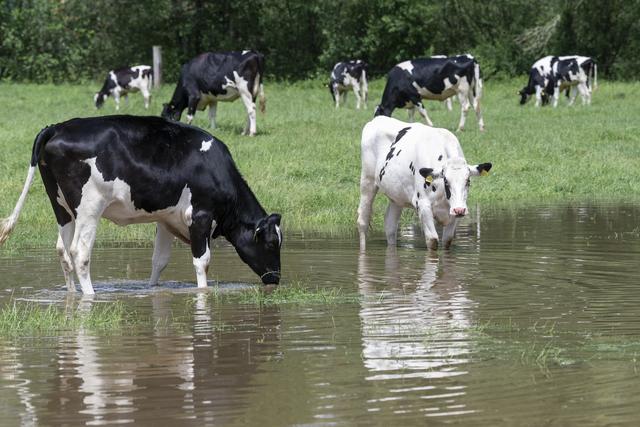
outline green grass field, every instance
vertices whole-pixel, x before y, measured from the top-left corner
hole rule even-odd
[[[640,84],[602,81],[590,107],[567,107],[563,96],[557,109],[548,108],[520,107],[516,93],[525,83],[525,77],[509,81],[485,83],[483,107],[487,131],[478,132],[474,114],[470,112],[466,129],[459,137],[469,163],[492,162],[494,166],[489,176],[475,180],[470,191],[469,205],[481,204],[484,210],[496,206],[575,202],[636,202],[640,200]],[[335,111],[329,93],[322,81],[305,81],[293,84],[266,82],[267,114],[258,114],[258,137],[240,136],[246,117],[241,101],[218,105],[218,128],[212,133],[228,145],[238,166],[267,211],[281,213],[287,232],[314,231],[333,233],[355,233],[360,166],[359,142],[362,126],[373,117],[373,110],[380,98],[384,82],[378,79],[370,84],[369,106],[364,110],[355,110],[355,99],[350,95],[345,108]],[[109,99],[99,113],[92,105],[93,93],[99,89],[99,84],[77,85],[38,85],[1,83],[0,91],[0,218],[9,215],[23,186],[34,138],[43,126],[76,117],[116,113],[113,101]],[[53,247],[58,229],[41,181],[36,178],[18,225],[2,251],[38,246]],[[135,242],[149,244],[155,231],[153,225],[139,225],[122,228],[103,220],[96,245],[111,245]],[[124,114],[159,115],[163,103],[169,100],[173,87],[167,85],[155,92],[150,111],[144,111],[141,95],[135,93],[120,112]],[[448,112],[440,102],[426,102],[434,125],[454,130],[459,120],[458,102],[454,103],[454,112]],[[380,230],[386,201],[378,196],[373,226]],[[198,112],[194,124],[208,129],[207,112]],[[406,112],[397,110],[394,117],[406,120]],[[412,220],[408,212],[404,220]]]

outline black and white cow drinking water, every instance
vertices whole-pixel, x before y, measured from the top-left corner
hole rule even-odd
[[[382,96],[382,100],[376,110],[375,115],[390,116],[395,108],[408,108],[411,120],[416,107],[429,126],[433,126],[421,99],[444,100],[452,96],[457,95],[461,105],[461,114],[458,130],[464,130],[467,112],[470,108],[474,108],[478,121],[479,129],[484,131],[484,123],[480,107],[481,90],[482,86],[479,65],[473,57],[465,55],[460,55],[455,57],[443,58],[438,57],[416,59],[402,62],[393,67],[387,77],[387,82]]]
[[[0,225],[0,244],[6,240],[17,221],[38,166],[59,227],[57,248],[69,290],[75,290],[72,273],[74,269],[85,294],[94,294],[90,273],[90,258],[100,217],[104,217],[120,225],[153,222],[157,224],[150,283],[156,284],[162,271],[167,265],[174,236],[191,246],[198,287],[207,287],[206,275],[211,256],[209,240],[223,235],[235,248],[240,257],[267,284],[278,284],[280,276],[280,249],[282,242],[279,214],[267,215],[238,170],[226,146],[220,141],[201,129],[155,117],[121,116],[107,116],[92,118],[74,119],[43,129],[35,139],[27,179],[14,211]]]
[[[352,90],[356,98],[356,108],[360,109],[362,103],[366,109],[366,105],[368,94],[368,84],[366,74],[368,64],[360,59],[336,63],[330,75],[329,90],[335,103],[335,107],[339,108],[341,96],[345,101],[348,90]]]
[[[389,202],[384,221],[385,232],[388,245],[396,245],[398,221],[403,208],[415,209],[419,217],[428,247],[436,250],[439,241],[433,218],[444,227],[442,239],[445,249],[451,245],[458,220],[467,214],[467,197],[471,176],[484,175],[491,169],[491,162],[468,166],[457,138],[448,130],[426,126],[419,123],[406,123],[396,119],[382,116],[373,119],[363,127],[361,145],[362,165],[360,187],[360,199],[357,222],[361,249],[366,247],[366,235],[370,222],[374,198],[379,190],[388,197]]]
[[[264,75],[264,56],[257,52],[248,50],[240,52],[203,53],[183,65],[178,82],[170,102],[164,105],[162,117],[179,121],[183,111],[187,108],[187,123],[191,123],[197,110],[203,111],[208,105],[210,125],[214,130],[218,102],[229,102],[240,98],[245,106],[248,114],[247,123],[243,134],[252,136],[256,134],[256,111],[255,101],[258,96],[262,113],[265,109],[265,100],[262,79]]]
[[[569,105],[573,104],[578,93],[580,93],[583,104],[590,104],[592,91],[597,88],[597,66],[594,60],[589,57],[572,55],[574,56],[546,56],[536,61],[531,68],[527,85],[519,93],[521,97],[520,104],[525,104],[531,95],[535,94],[536,102],[536,107],[549,103],[551,98],[555,108],[558,103],[560,92],[568,89]]]
[[[128,94],[140,91],[144,98],[145,108],[149,109],[149,104],[151,95],[152,79],[152,67],[145,65],[132,66],[109,71],[102,88],[94,96],[94,100],[96,108],[101,108],[108,96],[113,96],[116,106],[117,111],[120,107],[120,97],[123,95],[128,102]]]

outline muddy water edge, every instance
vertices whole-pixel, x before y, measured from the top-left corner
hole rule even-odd
[[[257,280],[228,245],[215,249],[208,292],[195,292],[189,249],[176,246],[160,287],[150,288],[144,283],[150,272],[151,248],[96,249],[91,267],[98,297],[91,301],[67,295],[53,248],[0,257],[0,305],[28,302],[57,305],[62,310],[93,310],[100,305],[122,303],[128,315],[118,327],[101,330],[83,326],[45,333],[2,334],[0,342],[0,425],[140,424],[160,421],[172,425],[259,425],[323,424],[423,425],[463,421],[475,425],[522,424],[581,425],[634,424],[640,415],[640,207],[609,205],[578,206],[547,206],[509,210],[497,209],[463,220],[453,251],[428,252],[417,228],[405,227],[398,248],[387,249],[382,234],[375,232],[365,253],[359,252],[356,237],[289,236],[283,249],[284,288],[295,282],[313,291],[321,289],[339,290],[344,300],[267,304],[214,297],[214,293],[241,292]]]

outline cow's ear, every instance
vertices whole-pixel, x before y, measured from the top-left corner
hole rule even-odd
[[[267,222],[271,224],[278,225],[279,227],[281,220],[281,215],[276,213],[273,213],[267,217]]]
[[[492,167],[492,163],[483,163],[473,166],[469,166],[469,168],[471,175],[477,176],[478,175],[483,176],[488,175],[489,172]]]
[[[438,177],[437,175],[432,168],[420,168],[419,171],[420,175],[424,178],[425,178],[425,182],[430,186],[434,179]]]

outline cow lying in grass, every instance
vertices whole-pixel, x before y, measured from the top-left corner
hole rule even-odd
[[[433,218],[443,226],[443,243],[445,248],[449,248],[453,240],[458,220],[467,214],[467,197],[471,176],[484,175],[492,168],[491,162],[468,166],[457,138],[447,129],[434,128],[418,123],[406,123],[393,118],[379,116],[366,124],[363,130],[361,143],[362,165],[360,188],[361,194],[357,220],[361,250],[366,247],[366,234],[369,226],[374,198],[379,190],[389,198],[389,204],[385,215],[384,226],[388,245],[396,245],[398,224],[403,207],[415,209],[419,217],[428,248],[437,249],[439,240]]]

